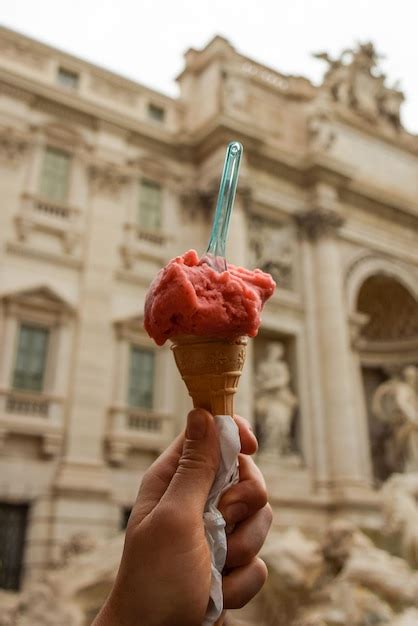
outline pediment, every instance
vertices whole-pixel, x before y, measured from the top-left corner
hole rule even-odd
[[[64,124],[57,120],[58,121],[53,121],[42,126],[42,130],[47,138],[53,143],[57,143],[70,148],[76,148],[86,144],[85,140],[78,130],[70,124]]]
[[[139,313],[134,315],[118,320],[114,323],[117,335],[121,338],[133,338],[146,335],[145,334],[144,328],[143,324],[144,320],[143,314]]]
[[[10,292],[0,297],[7,304],[11,304],[33,309],[43,309],[49,312],[61,312],[74,313],[74,307],[54,290],[47,286],[42,285],[14,292]]]

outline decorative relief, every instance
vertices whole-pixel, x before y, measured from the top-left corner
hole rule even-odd
[[[27,136],[19,133],[13,128],[4,127],[0,129],[0,160],[3,164],[14,167],[18,165],[27,151],[29,144],[29,140]]]
[[[289,456],[292,452],[291,435],[292,420],[298,402],[296,397],[290,389],[290,373],[289,368],[284,358],[284,345],[279,342],[272,342],[267,345],[266,358],[257,366],[256,378],[255,407],[258,425],[261,432],[261,456],[275,459]]]
[[[93,551],[97,545],[96,539],[90,534],[86,532],[80,532],[71,536],[67,541],[62,544],[60,557],[54,564],[55,568],[60,569],[67,566],[79,555],[86,554]]]
[[[88,172],[93,190],[105,194],[115,197],[118,196],[123,186],[128,182],[129,178],[128,174],[117,165],[110,163],[98,163],[90,165]]]
[[[205,222],[209,221],[213,210],[213,198],[212,193],[204,193],[199,190],[192,188],[184,189],[180,195],[180,207],[182,218],[186,221],[196,222],[197,220],[201,220]]]
[[[294,233],[291,226],[277,223],[258,216],[251,216],[249,226],[249,246],[252,257],[251,264],[271,274],[273,278],[281,288],[290,290],[294,289],[294,269],[295,239]]]
[[[319,110],[312,113],[308,120],[308,131],[310,148],[314,151],[329,151],[334,143],[337,137],[336,131],[332,123],[331,115],[323,110]]]
[[[102,77],[94,74],[91,78],[90,85],[91,89],[96,93],[105,97],[129,106],[134,106],[137,102],[137,95],[134,91],[122,86],[117,82],[113,81],[108,78]]]
[[[270,70],[260,65],[258,65],[249,61],[246,61],[242,64],[241,69],[243,73],[256,78],[263,82],[279,89],[286,92],[289,88],[289,80],[284,76]]]
[[[299,228],[300,234],[310,240],[314,241],[322,237],[327,236],[334,235],[343,224],[344,222],[343,218],[334,211],[329,209],[320,208],[316,209],[312,209],[298,213],[295,218]]]
[[[335,101],[339,102],[371,122],[382,122],[397,130],[401,128],[400,109],[405,96],[399,89],[397,84],[391,87],[385,86],[386,76],[378,70],[378,61],[381,56],[376,52],[373,43],[369,42],[364,44],[360,44],[356,49],[347,49],[343,51],[339,58],[334,59],[326,52],[315,53],[314,57],[323,60],[329,65],[323,81],[323,87]]]
[[[248,104],[248,87],[244,78],[238,75],[229,72],[224,74],[224,101],[227,112],[235,113],[246,109]]]
[[[9,39],[4,36],[0,38],[0,53],[5,56],[22,63],[35,69],[45,69],[48,59],[48,55],[35,49],[33,44],[27,41],[15,40]]]
[[[72,254],[75,250],[81,240],[81,236],[78,226],[80,210],[68,205],[55,202],[25,193],[22,197],[22,203],[21,208],[15,219],[16,234],[19,241],[23,243],[28,243],[32,232],[37,231],[46,233],[59,239],[61,243],[63,252],[67,254]]]

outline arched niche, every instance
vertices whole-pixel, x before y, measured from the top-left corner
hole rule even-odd
[[[414,268],[408,269],[386,260],[368,258],[362,261],[354,270],[348,285],[348,293],[351,322],[357,327],[353,336],[353,348],[358,354],[361,370],[365,401],[367,409],[372,460],[375,477],[378,482],[385,480],[392,472],[400,470],[388,461],[387,449],[393,426],[378,419],[373,404],[373,399],[379,387],[390,380],[402,381],[405,367],[409,365],[418,366],[418,282],[414,273]]]

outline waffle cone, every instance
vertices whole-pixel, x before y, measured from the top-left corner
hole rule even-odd
[[[234,415],[234,399],[245,360],[247,340],[246,336],[236,338],[232,340],[226,340],[194,336],[179,336],[172,339],[172,348],[177,366],[192,398],[194,407],[207,409],[214,415]]]

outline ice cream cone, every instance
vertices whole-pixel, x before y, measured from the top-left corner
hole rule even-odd
[[[194,407],[207,409],[214,415],[234,415],[234,399],[245,360],[246,353],[247,337],[243,336],[231,340],[185,335],[172,338],[172,348],[177,366],[192,398]]]

